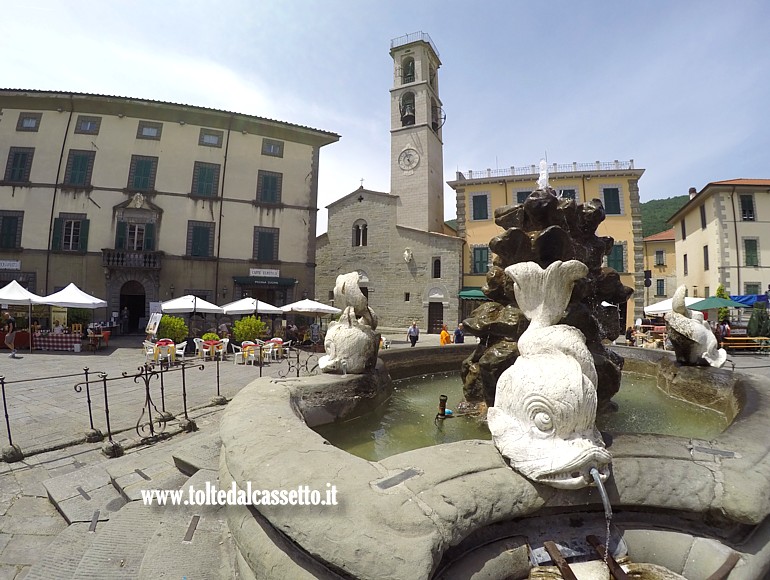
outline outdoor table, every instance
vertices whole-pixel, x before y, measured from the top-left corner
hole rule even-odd
[[[206,340],[202,342],[206,348],[210,349],[212,354],[212,358],[218,353],[222,358],[223,361],[225,358],[224,346],[222,342],[218,340]]]
[[[82,337],[80,334],[67,334],[63,333],[57,334],[52,333],[48,334],[37,333],[33,335],[33,348],[40,350],[56,350],[73,351],[76,347],[81,345]]]
[[[89,348],[96,352],[101,346],[101,342],[104,337],[101,333],[97,334],[93,333],[94,334],[88,333],[89,344]]]

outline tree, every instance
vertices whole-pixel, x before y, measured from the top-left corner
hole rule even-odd
[[[724,307],[718,309],[718,321],[727,320],[729,319],[729,308]],[[721,283],[717,288],[716,292],[716,296],[721,298],[730,299],[729,295]]]
[[[267,328],[267,324],[260,319],[253,316],[248,316],[234,322],[232,326],[234,339],[238,342],[242,342],[246,340],[252,340],[252,341],[265,335]]]

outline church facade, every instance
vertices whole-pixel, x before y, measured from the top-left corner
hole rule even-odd
[[[462,275],[462,241],[443,221],[444,194],[442,125],[444,118],[439,92],[438,71],[441,64],[437,49],[427,34],[415,33],[392,40],[390,52],[394,68],[394,84],[390,91],[391,113],[391,192],[378,192],[360,188],[328,205],[328,232],[318,237],[316,245],[316,300],[332,303],[335,280],[339,274],[358,270],[361,286],[383,327],[406,327],[414,321],[424,331],[439,333],[442,324],[455,325],[460,321],[458,296]]]

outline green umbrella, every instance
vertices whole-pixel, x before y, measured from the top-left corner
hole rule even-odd
[[[713,296],[692,304],[686,307],[692,310],[702,311],[727,307],[738,308],[743,308],[747,306],[732,300],[714,296]]]

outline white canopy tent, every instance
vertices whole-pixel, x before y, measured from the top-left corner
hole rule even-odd
[[[672,298],[669,298],[660,302],[644,307],[644,313],[647,315],[663,315],[672,311]],[[685,297],[685,305],[689,307],[691,305],[703,300],[702,298],[689,297]]]
[[[193,314],[197,313],[210,314],[222,314],[224,309],[201,298],[191,295],[186,295],[169,300],[161,303],[161,311],[165,314],[181,314],[186,313]]]
[[[28,306],[29,312],[29,320],[31,326],[32,312],[31,308],[33,304],[44,304],[44,298],[29,291],[22,286],[17,281],[13,280],[0,289],[0,305],[24,305]],[[32,344],[31,327],[30,325],[30,353],[32,350]]]
[[[222,306],[222,309],[225,315],[242,314],[260,314],[279,315],[285,313],[282,309],[267,303],[263,302],[251,297],[247,297]]]
[[[105,300],[100,299],[90,295],[79,289],[73,282],[64,288],[64,289],[42,298],[44,304],[70,308],[85,308],[89,309],[106,308],[108,304]]]

